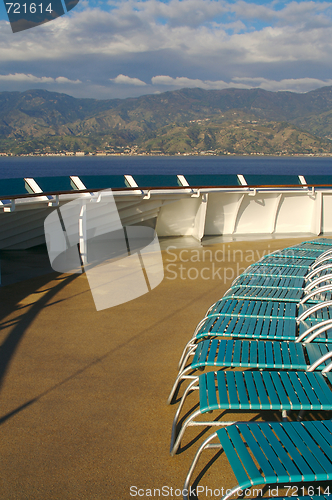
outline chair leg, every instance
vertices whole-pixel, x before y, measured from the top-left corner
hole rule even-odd
[[[186,429],[192,422],[197,416],[201,415],[201,412],[199,409],[187,418],[181,428],[179,433],[176,438],[176,430],[178,413],[175,417],[173,421],[171,441],[170,452],[171,456],[175,455],[180,445],[181,441],[182,438]],[[211,422],[201,422],[203,423],[197,425],[204,425],[208,426]]]
[[[196,339],[194,336],[186,345],[184,348],[179,361],[178,366],[179,371],[184,363],[184,361],[186,358],[192,347],[193,348],[196,344]]]
[[[197,377],[193,375],[194,376],[190,376],[186,374],[191,371],[192,371],[192,369],[190,365],[189,367],[188,367],[179,373],[175,381],[167,401],[167,404],[171,404],[173,398],[177,388],[181,380],[186,379],[197,379]]]
[[[287,410],[282,410],[282,419],[283,421],[287,421],[289,411]]]
[[[190,391],[199,389],[199,386],[194,384],[197,384],[199,380],[197,376],[196,379],[191,382],[186,389],[181,399],[178,407],[174,417],[172,426],[171,445],[170,450],[171,454],[174,447],[174,443],[175,439],[177,422],[185,400]]]
[[[183,491],[183,500],[189,500],[189,495],[191,491],[190,485],[190,481],[194,470],[196,466],[202,452],[206,449],[218,449],[218,450],[222,449],[221,443],[210,443],[213,439],[217,438],[217,433],[214,433],[208,437],[202,444],[197,451],[192,462],[185,480]],[[226,500],[241,490],[241,488],[239,485],[227,491],[229,492],[221,500]]]
[[[195,345],[196,341],[196,336],[199,330],[203,324],[210,318],[207,316],[205,316],[198,324],[196,327],[191,339],[190,340],[185,347],[181,356],[178,367],[180,368],[182,364],[188,348]]]
[[[301,410],[298,415],[298,416],[297,420],[300,421],[304,420],[303,419],[304,413],[305,415],[305,410]]]
[[[190,356],[194,356],[197,348],[197,344],[196,343],[187,351],[186,355],[183,360],[179,369],[179,371],[183,371],[185,367]]]
[[[211,447],[221,449],[222,447],[221,443],[217,444],[209,444],[213,439],[217,437],[217,433],[214,433],[206,439],[199,448],[196,453],[187,475],[185,481],[183,492],[183,499],[185,500],[189,500],[189,488],[190,488],[189,484],[194,470],[201,454],[204,449],[213,448]]]

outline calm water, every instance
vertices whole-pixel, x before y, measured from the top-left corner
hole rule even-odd
[[[125,174],[225,174],[302,174],[332,175],[332,158],[266,157],[139,157],[39,157],[34,158],[28,157],[0,157],[0,178],[35,177],[71,175],[102,175]]]

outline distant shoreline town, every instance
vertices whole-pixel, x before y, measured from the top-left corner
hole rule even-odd
[[[75,152],[69,151],[65,151],[61,152],[46,152],[24,153],[17,154],[8,152],[0,152],[0,157],[84,157],[93,156],[104,157],[108,156],[112,157],[127,156],[163,156],[167,157],[182,156],[188,157],[189,156],[239,156],[243,157],[247,156],[249,157],[256,156],[279,157],[283,156],[288,157],[332,157],[332,153],[290,153],[285,151],[273,153],[260,153],[256,152],[246,153],[237,153],[225,151],[223,152],[207,151],[203,151],[187,153],[183,153],[179,152],[174,154],[165,153],[157,151],[131,151],[111,152],[107,151],[85,152],[79,151]]]

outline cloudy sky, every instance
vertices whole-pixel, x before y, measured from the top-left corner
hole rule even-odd
[[[286,90],[301,92],[332,84],[332,2],[322,1],[199,0],[107,0],[82,0],[70,13],[44,25],[18,33],[12,33],[3,3],[0,7],[0,91],[40,88],[52,91],[63,92],[76,97],[121,98],[166,91],[185,87],[211,89],[259,87],[268,90]]]

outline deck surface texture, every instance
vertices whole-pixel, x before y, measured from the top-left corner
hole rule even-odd
[[[100,312],[96,311],[85,275],[73,276],[53,273],[1,287],[0,412],[0,500],[74,500],[78,499],[123,500],[134,498],[131,492],[164,487],[181,489],[192,458],[203,436],[197,428],[189,429],[179,454],[171,459],[169,452],[171,426],[176,406],[167,406],[166,401],[177,373],[177,362],[185,344],[210,305],[222,296],[231,283],[230,277],[226,282],[217,275],[212,279],[212,262],[206,259],[184,262],[180,260],[180,249],[172,249],[172,256],[164,250],[165,277],[162,283],[148,294],[130,302]],[[265,252],[297,244],[302,238],[228,243],[208,246],[198,250],[231,250],[230,259],[225,256],[225,262],[215,262],[214,270],[227,268],[229,277],[232,269],[236,271],[239,260],[233,261],[233,250],[241,250],[246,259],[253,250],[257,258]],[[220,467],[216,462],[200,480],[200,485],[218,488],[235,485],[235,481],[223,459]],[[188,268],[198,269],[198,279],[188,279]],[[279,414],[267,413],[257,418],[277,419]],[[256,419],[254,413],[240,415],[245,420]],[[243,271],[252,261],[239,262]],[[208,460],[201,460],[197,472],[201,471]],[[239,418],[239,414],[227,414],[226,419]],[[179,269],[180,265],[186,267],[181,280]],[[167,498],[183,498],[174,493]],[[185,258],[194,256],[189,250]],[[145,494],[139,498],[152,498]],[[153,498],[166,498],[157,494]],[[167,270],[168,263],[174,266]],[[179,276],[174,279],[174,270]]]

